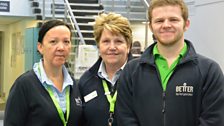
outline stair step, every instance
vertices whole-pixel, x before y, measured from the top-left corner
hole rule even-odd
[[[98,0],[68,0],[70,4],[71,3],[98,3]]]
[[[103,11],[101,10],[85,10],[75,9],[77,10],[72,10],[72,12],[76,12],[85,13],[101,13]]]
[[[119,0],[114,1],[110,0],[102,0],[102,4],[105,6],[106,5],[117,5],[115,6],[119,5],[123,5],[128,6],[126,5],[137,6],[135,5],[139,6],[143,6],[143,4],[140,0],[138,1],[130,1],[130,2],[122,0],[118,1]]]
[[[95,42],[95,39],[93,38],[89,38],[85,37],[84,40],[94,40]],[[78,37],[76,37],[73,39],[80,40],[80,38]]]
[[[77,12],[73,12],[74,15],[81,16],[86,16],[93,15],[97,15],[103,12],[82,12],[84,13]]]
[[[96,41],[94,40],[87,40],[84,42],[88,45],[96,45]]]
[[[82,6],[86,7],[84,6],[95,7],[99,7],[101,5],[97,3],[98,4],[91,4],[87,3],[89,4],[83,3],[70,3],[70,6]]]
[[[79,25],[79,28],[83,30],[93,30],[93,26],[87,26]]]
[[[79,26],[94,26],[92,24],[82,23],[78,23]]]
[[[75,16],[76,19],[94,19],[94,21],[96,16]]]
[[[105,10],[110,11],[115,11],[113,10],[120,11],[126,11],[141,12],[146,12],[146,8],[145,10],[144,6],[134,6],[126,7],[126,5],[117,5],[113,7],[110,5],[105,5],[104,8]]]
[[[93,35],[93,31],[91,30],[80,30],[81,33],[92,33]],[[77,32],[77,30],[74,30],[74,32]]]
[[[70,4],[70,6],[78,24],[80,31],[82,34],[84,40],[86,44],[96,45],[96,43],[93,34],[93,22],[95,21],[95,17],[100,13],[104,12],[104,9],[102,5],[98,3],[98,0],[69,0]],[[80,38],[78,37],[74,37],[74,39],[80,41]],[[78,31],[76,30],[72,31],[76,33]]]
[[[90,6],[86,5],[88,6],[71,6],[71,7],[72,10],[76,9],[85,10],[103,10],[103,7],[99,5],[97,6]]]
[[[94,38],[93,33],[82,33],[84,39],[85,38],[91,38],[92,37],[93,39],[93,36]]]
[[[85,23],[94,22],[94,19],[76,19],[77,22],[81,23]]]

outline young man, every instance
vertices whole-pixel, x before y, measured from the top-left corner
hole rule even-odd
[[[196,53],[191,42],[184,39],[184,32],[189,28],[190,22],[188,19],[188,10],[186,5],[183,0],[151,0],[148,15],[150,24],[148,25],[155,36],[157,42],[148,47],[139,59],[133,60],[126,65],[123,72],[120,77],[119,81],[118,94],[116,107],[118,111],[117,112],[118,126],[224,126],[224,76],[218,64],[212,60],[200,55]]]

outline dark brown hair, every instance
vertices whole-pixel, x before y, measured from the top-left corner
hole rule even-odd
[[[66,26],[70,31],[72,36],[72,34],[71,29],[69,25],[62,21],[53,19],[51,20],[49,20],[42,25],[39,31],[38,38],[38,42],[41,43],[42,43],[44,37],[47,32],[48,31],[52,28],[56,26],[60,26],[61,25]]]

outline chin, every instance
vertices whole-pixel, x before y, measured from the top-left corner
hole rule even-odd
[[[107,61],[106,64],[111,65],[115,65],[119,62],[115,61]]]
[[[53,63],[55,65],[53,66],[58,66],[59,67],[65,64],[65,61],[57,61]]]

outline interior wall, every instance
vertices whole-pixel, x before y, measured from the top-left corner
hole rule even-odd
[[[2,55],[1,60],[1,67],[0,65],[1,69],[1,78],[0,83],[1,81],[1,87],[2,89],[1,90],[3,94],[5,92],[4,87],[5,89],[5,78],[6,74],[5,76],[6,69],[4,63],[5,65],[5,60],[6,58],[4,57],[8,57],[7,53],[5,52],[8,48],[6,42],[8,42],[6,38],[6,37],[9,35],[4,33],[8,33],[8,28],[7,30],[8,25],[0,25],[0,30],[3,36],[2,37],[1,53],[5,55]],[[3,103],[4,98],[1,98],[1,103]]]
[[[135,41],[139,41],[141,44],[141,51],[144,51],[149,45],[153,43],[152,34],[148,26],[147,27],[145,23],[139,23],[139,22],[137,23],[131,22],[131,26],[133,34],[133,42]],[[146,40],[146,35],[145,31],[146,33],[146,27],[148,31],[147,38]]]
[[[187,32],[185,37],[192,41],[196,48],[197,52],[214,60],[218,62],[224,72],[224,48],[223,50],[224,44],[224,39],[223,35],[224,31],[224,24],[223,26],[224,19],[224,15],[221,13],[224,12],[224,0],[205,0],[203,1],[199,0],[195,0],[195,5],[194,13],[190,16],[191,24],[190,28]]]
[[[3,56],[2,55],[3,63],[2,67],[4,68],[2,73],[3,73],[2,79],[3,81],[3,93],[4,91],[6,98],[8,95],[8,93],[12,85],[16,78],[24,72],[24,63],[24,54],[23,50],[24,38],[25,29],[28,27],[35,27],[36,23],[35,21],[25,20],[23,21],[22,21],[8,25],[0,26],[0,31],[4,32],[4,41],[3,39],[4,44],[3,51],[4,55]],[[13,34],[17,33],[15,34],[20,33],[20,37],[18,37],[17,36],[16,41],[12,39]],[[17,40],[17,39],[21,39],[22,40]],[[14,50],[12,49],[16,49],[16,51]],[[17,46],[14,45],[17,44]],[[15,43],[18,42],[20,43]],[[14,53],[12,52],[15,51]]]
[[[3,85],[2,74],[3,76],[2,69],[3,71],[2,66],[3,57],[2,59],[3,53],[3,33],[4,32],[0,31],[0,96],[1,98],[3,94],[2,93],[3,90],[2,83]]]
[[[10,11],[8,12],[0,12],[0,15],[13,16],[17,15],[18,16],[33,16],[33,14],[31,6],[30,7],[31,2],[28,0],[18,0],[20,1],[16,0],[4,0],[5,1],[9,1],[10,9]],[[1,2],[2,0],[0,0]]]

